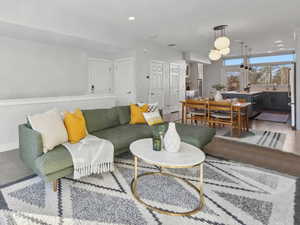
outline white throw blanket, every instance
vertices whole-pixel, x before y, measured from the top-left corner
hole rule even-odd
[[[113,162],[114,148],[111,142],[107,140],[98,138],[89,134],[88,136],[83,139],[79,142],[74,144],[68,143],[63,144],[69,151],[72,157],[74,168],[74,179],[78,179],[81,177],[88,176],[92,174],[97,174],[105,172],[113,171],[114,167]]]

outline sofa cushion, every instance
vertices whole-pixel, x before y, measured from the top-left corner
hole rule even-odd
[[[68,139],[70,143],[74,144],[78,142],[87,136],[87,132],[86,123],[83,115],[80,109],[76,109],[74,113],[69,112],[65,112],[64,121],[65,126],[67,130],[68,135]]]
[[[152,137],[152,132],[148,125],[140,124],[134,125],[126,124],[128,125],[123,125],[116,127],[94,132],[91,134],[101,138],[106,139],[110,141],[111,141],[114,146],[116,152],[121,149],[126,148],[128,148],[130,144],[134,141],[139,139],[144,138]]]
[[[71,166],[73,166],[73,162],[71,156],[69,152],[64,146],[60,145],[59,145],[52,150],[42,155],[35,160],[35,165],[38,171],[42,174],[48,174],[56,172],[60,170],[62,170]]]
[[[117,113],[118,111],[119,120],[121,125],[128,124],[130,121],[131,117],[130,106],[128,105],[126,106],[120,106],[116,107]]]
[[[215,128],[210,128],[185,124],[176,123],[176,129],[181,138],[181,142],[182,141],[197,147],[201,149],[202,148],[210,142],[213,138],[216,132]]]
[[[33,130],[37,131],[41,134],[43,142],[43,149],[44,153],[45,153],[51,150],[56,146],[64,143],[68,141],[68,135],[62,119],[60,115],[56,109],[52,109],[52,110],[46,112],[28,116],[28,120]]]
[[[148,111],[148,105],[146,104],[142,106],[139,106],[135,104],[131,104],[130,107],[131,117],[130,124],[146,124],[146,121],[144,117],[143,113]]]
[[[107,109],[100,109],[86,110],[82,110],[83,114],[85,118],[88,131],[90,133],[113,127],[120,125],[119,117],[116,108],[111,108]]]

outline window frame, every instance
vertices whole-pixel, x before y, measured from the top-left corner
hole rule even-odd
[[[233,70],[240,69],[240,65],[230,65],[226,66],[225,64],[225,60],[227,59],[231,59],[242,58],[239,56],[234,56],[232,57],[227,57],[223,58],[223,64],[222,79],[224,84],[226,85],[225,81],[226,73],[227,70]],[[243,62],[244,64],[248,62],[249,58],[258,57],[263,57],[281,55],[294,55],[294,60],[296,55],[295,51],[287,51],[285,52],[276,53],[264,54],[255,54],[250,57],[245,57]],[[279,65],[290,64],[295,66],[295,60],[291,61],[273,62],[267,62],[251,64],[251,66],[269,66],[270,70],[270,74],[271,72],[271,67],[277,65]],[[241,72],[241,78],[240,76],[241,81],[240,88],[241,88],[245,87],[248,83],[249,79],[249,71],[245,70]],[[266,87],[272,85],[271,81],[270,79],[269,83],[261,84],[252,84],[255,86],[262,86]],[[286,84],[282,84],[282,86],[286,86]],[[272,74],[271,73],[270,78],[272,78]]]

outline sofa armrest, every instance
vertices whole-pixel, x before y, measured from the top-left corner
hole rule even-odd
[[[43,146],[42,137],[40,133],[30,128],[27,125],[23,124],[19,126],[19,150],[21,159],[22,159],[27,166],[34,170],[35,170],[35,159],[42,155],[43,153]]]

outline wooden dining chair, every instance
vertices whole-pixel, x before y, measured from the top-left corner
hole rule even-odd
[[[191,121],[191,124],[196,123],[196,125],[199,120],[202,123],[206,123],[207,121],[207,101],[203,100],[195,99],[189,99],[187,100],[186,101],[186,119]]]
[[[247,111],[243,111],[241,113],[241,125],[242,130],[247,131],[249,130],[249,120]],[[238,101],[240,103],[245,103],[247,102],[246,99],[242,98],[239,98]],[[247,110],[247,108],[245,109]]]
[[[233,105],[231,101],[209,101],[208,104],[208,117],[207,121],[210,126],[212,125],[214,126],[218,125],[220,126],[224,126],[226,125],[231,126],[231,134],[232,136],[233,129],[236,124],[237,120],[236,119],[236,114],[235,114],[233,109]]]

